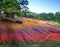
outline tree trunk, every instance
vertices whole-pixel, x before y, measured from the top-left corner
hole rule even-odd
[[[14,20],[14,13],[5,13],[7,18],[13,18]]]
[[[3,19],[3,21],[7,21],[15,23],[21,23],[22,25],[22,21],[14,19],[15,13],[5,13],[6,15],[6,19]],[[9,20],[9,18],[10,18],[10,19]]]

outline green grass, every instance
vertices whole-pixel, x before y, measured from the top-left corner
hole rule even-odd
[[[0,44],[0,47],[60,47],[60,42],[58,42],[46,41],[47,42],[37,43],[31,43],[21,42],[17,44],[20,46],[15,46],[11,44]]]
[[[49,22],[53,24],[52,25],[56,26],[60,26],[60,23],[59,22],[51,21]]]

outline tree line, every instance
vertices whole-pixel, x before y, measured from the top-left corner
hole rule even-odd
[[[60,12],[52,13],[42,13],[38,14],[36,13],[31,12],[27,13],[27,16],[26,17],[38,19],[45,20],[50,20],[51,22],[51,20],[60,22]]]

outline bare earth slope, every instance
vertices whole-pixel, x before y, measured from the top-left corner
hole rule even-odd
[[[60,27],[54,26],[48,23],[50,22],[47,21],[39,20],[26,18],[21,18],[17,19],[20,20],[24,23],[21,24],[17,23],[11,23],[7,21],[8,22],[0,21],[0,43],[3,42],[9,41],[12,40],[17,40],[22,41],[33,42],[46,41],[59,41],[60,39]]]

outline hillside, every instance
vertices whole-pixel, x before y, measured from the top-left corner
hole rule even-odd
[[[47,21],[40,20],[27,18],[18,18],[20,19],[16,19],[22,21],[22,23],[13,23],[6,21],[0,21],[0,43],[3,42],[9,41],[12,40],[16,40],[28,42],[37,42],[41,41],[39,42],[44,41],[60,41],[60,27],[56,26],[54,26]]]

